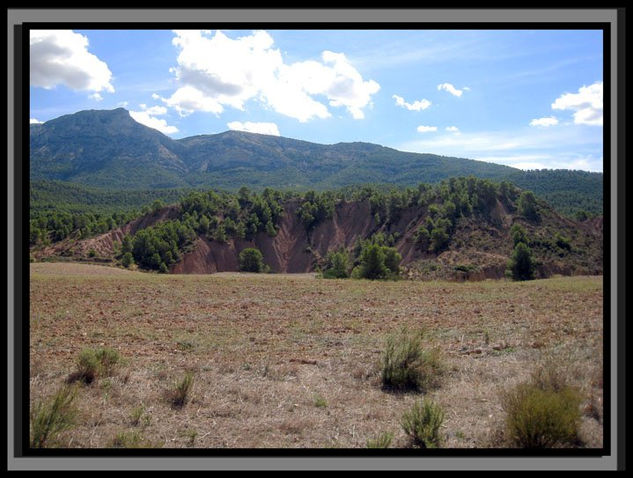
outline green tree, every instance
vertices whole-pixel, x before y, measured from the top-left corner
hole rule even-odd
[[[529,241],[527,235],[527,233],[523,227],[520,224],[516,223],[511,227],[510,232],[514,247],[519,243],[522,242],[527,245],[529,245]]]
[[[534,194],[530,191],[524,191],[519,197],[517,204],[518,212],[519,214],[532,221],[537,221],[540,217],[537,208],[536,199]]]
[[[340,251],[329,251],[326,257],[326,262],[323,273],[324,278],[349,278],[349,262],[347,254],[342,250]]]
[[[246,248],[240,252],[239,257],[239,266],[241,271],[248,272],[260,272],[264,271],[265,267],[263,260],[263,255],[258,249],[254,248]]]
[[[508,267],[509,272],[513,280],[521,281],[534,279],[535,269],[535,265],[530,248],[523,242],[519,242],[515,247],[509,262]]]

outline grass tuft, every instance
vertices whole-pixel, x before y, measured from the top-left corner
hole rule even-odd
[[[444,412],[441,407],[428,399],[422,401],[416,402],[410,410],[404,413],[401,422],[404,431],[411,438],[414,445],[420,448],[437,448],[441,446],[442,440],[440,436],[439,431],[444,419]]]
[[[384,432],[379,434],[377,438],[373,439],[368,439],[365,447],[372,449],[385,448],[389,448],[393,439],[394,434],[390,432]]]
[[[438,348],[426,349],[422,347],[423,332],[410,333],[407,329],[402,329],[398,334],[394,334],[388,337],[385,350],[382,357],[382,364],[381,377],[383,388],[395,391],[406,391],[410,390],[423,392],[439,385],[439,378],[443,370],[440,354]]]
[[[120,355],[115,349],[109,348],[102,348],[98,349],[83,349],[80,353],[77,362],[77,370],[68,377],[67,382],[71,383],[76,381],[80,381],[86,384],[90,384],[95,381],[98,377],[104,377],[111,376],[114,372],[117,365],[120,361]]]
[[[76,397],[77,391],[76,387],[66,385],[59,389],[55,395],[47,401],[38,403],[31,409],[31,430],[30,445],[34,448],[39,448],[46,447],[60,432],[69,428],[73,425],[76,414],[76,410],[72,403]]]
[[[173,390],[171,390],[170,396],[170,400],[174,408],[182,408],[189,401],[191,392],[194,382],[194,377],[193,372],[187,371],[181,381],[177,382]]]

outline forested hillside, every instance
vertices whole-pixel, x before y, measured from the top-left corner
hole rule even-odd
[[[602,273],[602,230],[590,221],[577,222],[560,216],[552,207],[529,191],[522,190],[508,182],[497,183],[472,177],[450,178],[438,184],[420,184],[414,188],[395,188],[388,191],[370,186],[347,188],[335,191],[281,192],[268,187],[260,193],[243,187],[236,193],[209,190],[190,192],[177,204],[165,207],[159,200],[143,215],[123,225],[109,224],[110,232],[89,238],[82,227],[75,224],[62,241],[49,231],[31,237],[32,257],[36,260],[62,256],[77,259],[99,258],[123,266],[163,272],[206,273],[240,269],[240,255],[246,248],[261,251],[263,265],[273,272],[308,272],[327,268],[336,253],[342,254],[349,265],[348,274],[359,267],[371,248],[378,254],[391,255],[396,272],[401,264],[409,277],[504,277],[507,263],[519,241],[534,255],[534,275],[545,277],[552,274]]]

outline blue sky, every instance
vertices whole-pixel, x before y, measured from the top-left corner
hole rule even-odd
[[[270,30],[244,31],[60,30],[46,31],[32,30],[31,35],[30,117],[33,124],[85,109],[126,108],[135,119],[175,139],[236,129],[277,135],[326,144],[357,141],[371,142],[402,150],[483,160],[525,169],[578,169],[602,172],[602,103],[603,39],[601,30]]]

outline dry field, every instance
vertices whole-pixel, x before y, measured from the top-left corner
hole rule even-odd
[[[504,418],[499,396],[501,389],[526,380],[537,365],[550,358],[565,369],[568,379],[582,390],[581,447],[602,447],[602,397],[603,277],[565,277],[521,283],[490,281],[464,283],[407,281],[387,282],[318,279],[312,274],[285,275],[273,274],[156,275],[93,265],[62,263],[31,263],[30,302],[30,381],[31,405],[53,396],[75,370],[82,348],[114,347],[123,359],[111,377],[101,377],[89,385],[80,385],[75,403],[78,409],[74,425],[57,436],[48,446],[79,448],[127,447],[198,448],[365,448],[368,441],[386,432],[393,434],[391,448],[406,448],[411,445],[400,423],[403,413],[422,397],[415,393],[391,393],[381,388],[379,363],[387,335],[406,326],[412,330],[425,329],[424,346],[439,347],[446,367],[439,386],[425,394],[443,407],[446,415],[441,431],[446,448],[499,447]],[[167,396],[189,370],[195,378],[189,401],[182,407],[173,407]]]

